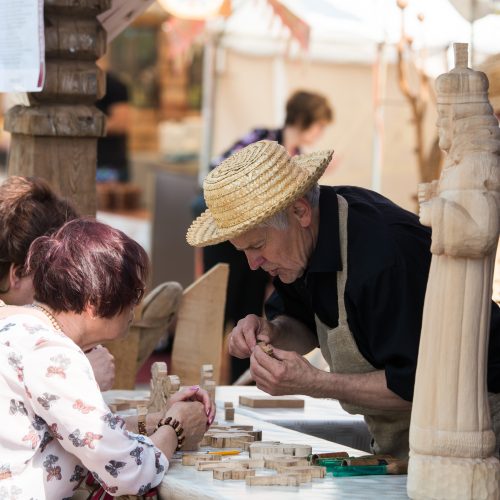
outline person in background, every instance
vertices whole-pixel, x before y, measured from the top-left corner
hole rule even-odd
[[[32,278],[26,271],[26,257],[31,243],[40,236],[48,235],[58,229],[66,222],[79,216],[74,207],[67,201],[57,196],[42,178],[10,176],[0,186],[0,300],[7,304],[21,306],[32,302],[34,294]],[[111,389],[115,378],[114,358],[105,347],[97,345],[86,353],[100,387],[103,391]]]
[[[276,129],[256,128],[235,143],[227,150],[211,162],[210,170],[214,169],[224,160],[236,152],[249,145],[261,140],[275,141],[282,145],[291,156],[301,154],[302,148],[314,145],[321,137],[327,125],[331,123],[334,117],[332,108],[327,99],[323,96],[317,93],[300,90],[292,94],[286,104],[286,115],[283,127]],[[250,271],[244,253],[238,252],[228,241],[203,249],[203,259],[204,271],[207,271],[220,262],[229,263],[230,271],[227,292],[225,314],[225,325],[233,326],[241,319],[250,314],[262,315],[266,289],[269,282],[268,274],[261,270]],[[233,382],[248,369],[249,363],[247,359],[240,359],[233,357],[231,361],[231,377]],[[193,205],[194,215],[198,217],[207,207],[201,193]]]
[[[103,341],[113,340],[125,335],[133,318],[135,307],[142,298],[149,268],[148,256],[140,245],[120,231],[91,219],[73,219],[51,235],[38,237],[30,246],[25,267],[34,287],[34,301],[28,306],[7,306],[0,301],[0,410],[2,425],[0,432],[0,486],[9,498],[61,499],[70,497],[89,471],[105,492],[114,495],[144,495],[160,483],[168,468],[170,459],[176,450],[195,448],[215,417],[215,408],[206,391],[194,386],[179,392],[170,398],[166,411],[148,414],[144,420],[133,417],[126,420],[112,413],[104,401],[84,351]]]
[[[130,110],[127,86],[114,74],[106,71],[106,92],[103,98],[96,102],[96,107],[106,115],[106,136],[99,138],[97,148],[97,182],[115,181],[126,182],[130,180],[129,166],[127,150],[127,137],[130,127]]]

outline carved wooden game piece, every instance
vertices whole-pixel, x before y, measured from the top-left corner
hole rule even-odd
[[[165,409],[169,395],[170,383],[168,376],[167,365],[163,362],[154,362],[151,368],[151,389],[150,400],[148,408],[149,412],[159,412]]]

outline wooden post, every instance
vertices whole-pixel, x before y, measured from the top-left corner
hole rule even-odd
[[[467,44],[455,44],[456,67],[436,80],[440,146],[447,154],[440,180],[421,185],[419,191],[421,223],[432,227],[432,260],[425,300],[410,430],[410,457],[408,473],[408,494],[413,499],[453,500],[462,499],[500,499],[500,462],[495,456],[499,446],[492,428],[486,381],[493,269],[499,232],[500,182],[500,130],[488,100],[488,80],[484,74],[467,68]],[[491,395],[494,411],[498,417],[500,395]]]
[[[105,117],[94,105],[95,101],[104,95],[105,89],[104,75],[94,62],[106,52],[106,33],[95,17],[110,8],[112,0],[45,0],[44,10],[46,57],[46,79],[42,92],[29,94],[30,107],[16,106],[6,114],[5,128],[12,133],[9,161],[9,175],[39,176],[46,179],[56,191],[72,200],[82,215],[95,215],[96,205],[95,183],[97,138],[105,134]]]

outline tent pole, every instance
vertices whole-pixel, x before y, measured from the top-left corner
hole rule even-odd
[[[200,187],[204,179],[209,171],[209,167],[212,155],[213,141],[215,101],[215,91],[216,83],[215,72],[216,34],[207,27],[207,40],[205,44],[203,62],[202,87],[202,140],[199,163],[199,169],[198,180]]]
[[[385,43],[378,43],[377,50],[377,56],[373,66],[373,100],[374,120],[372,146],[372,166],[371,189],[377,192],[381,192],[382,184],[381,180],[382,172],[383,146],[384,120],[384,89],[385,89],[387,66],[385,61],[384,52]]]

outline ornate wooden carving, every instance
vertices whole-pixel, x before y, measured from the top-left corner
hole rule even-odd
[[[499,447],[492,429],[486,382],[487,356],[493,268],[499,231],[500,189],[500,130],[488,100],[488,80],[484,74],[467,68],[467,44],[455,44],[456,67],[436,80],[440,146],[447,154],[440,180],[420,186],[420,222],[432,227],[432,261],[425,301],[410,432],[410,451],[408,494],[412,499],[500,499],[500,463],[494,455]]]

